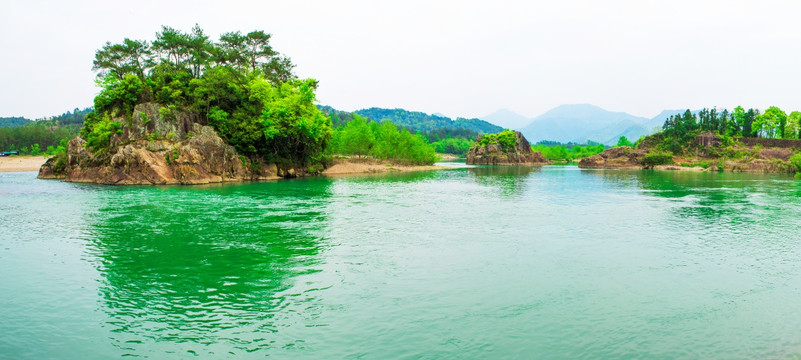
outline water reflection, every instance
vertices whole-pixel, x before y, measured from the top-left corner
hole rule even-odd
[[[157,188],[119,188],[107,192],[106,206],[100,209],[90,252],[97,259],[101,276],[102,310],[107,313],[113,341],[126,355],[142,356],[175,353],[178,358],[188,355],[228,354],[235,356],[276,346],[285,346],[292,341],[273,336],[283,324],[306,321],[314,312],[311,293],[290,294],[298,276],[316,271],[326,219],[324,210],[329,194],[330,180],[318,179],[219,187]],[[304,303],[302,313],[292,308]]]
[[[532,173],[541,171],[541,166],[479,166],[466,169],[473,177],[477,183],[484,186],[498,188],[503,196],[511,196],[521,194],[526,188],[526,181]]]
[[[702,220],[706,225],[739,226],[750,222],[764,220],[763,215],[780,210],[782,204],[767,200],[777,197],[790,197],[793,202],[801,195],[798,190],[787,186],[792,178],[783,174],[766,174],[711,172],[638,170],[634,171],[586,171],[587,175],[603,177],[608,182],[640,187],[645,195],[669,200],[672,205],[671,209],[680,218]]]

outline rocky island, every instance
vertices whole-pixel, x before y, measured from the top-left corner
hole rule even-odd
[[[79,135],[68,141],[64,150],[41,166],[38,177],[62,179],[67,181],[109,184],[198,184],[220,182],[288,178],[325,173],[408,171],[430,169],[437,158],[433,148],[422,138],[391,123],[368,125],[366,119],[351,121],[342,130],[333,128],[331,118],[316,106],[317,79],[298,79],[292,72],[294,65],[269,45],[270,34],[261,31],[224,33],[215,43],[197,26],[188,34],[164,25],[153,42],[126,39],[120,44],[108,43],[96,52],[93,69],[98,71],[99,94],[94,98],[94,106],[86,116]],[[337,154],[340,149],[359,156],[358,164],[351,166]],[[365,163],[361,156],[370,154],[370,163]]]
[[[303,169],[282,168],[238,154],[235,148],[224,141],[212,127],[204,124],[199,115],[185,111],[166,111],[166,107],[153,103],[137,104],[129,121],[122,118],[114,119],[122,126],[110,136],[108,150],[93,152],[81,136],[70,140],[66,154],[49,159],[40,169],[38,178],[61,178],[71,182],[86,182],[108,184],[198,184],[231,181],[274,179],[302,174]]]
[[[469,150],[466,159],[466,163],[470,165],[539,165],[550,164],[551,162],[545,159],[540,152],[533,152],[530,144],[520,132],[516,131],[505,130],[497,134],[484,134],[477,137],[473,145]]]

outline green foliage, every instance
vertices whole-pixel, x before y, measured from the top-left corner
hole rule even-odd
[[[455,121],[447,117],[400,109],[369,108],[355,111],[356,114],[366,117],[374,121],[389,121],[406,128],[422,131],[429,131],[440,128],[464,128],[469,129],[478,133],[497,133],[504,129],[480,119],[471,119],[457,118]]]
[[[317,81],[313,79],[299,80],[291,80],[274,87],[270,82],[258,76],[249,83],[250,98],[262,104],[262,111],[260,119],[261,131],[264,137],[265,145],[260,151],[265,156],[280,163],[286,163],[304,166],[313,158],[323,154],[332,132],[330,120],[314,104]]]
[[[118,132],[121,128],[120,124],[111,120],[111,118],[107,114],[98,120],[93,122],[89,131],[86,135],[86,139],[87,145],[93,152],[97,153],[102,151],[108,149],[112,135]]]
[[[573,162],[579,159],[595,155],[604,151],[605,149],[604,145],[600,144],[581,146],[583,145],[573,145],[568,148],[566,145],[559,144],[557,145],[550,145],[538,144],[533,146],[532,147],[532,151],[539,152],[548,160],[556,162]]]
[[[425,137],[420,134],[413,134],[391,122],[375,123],[356,115],[353,120],[346,125],[336,129],[332,135],[332,139],[326,153],[330,155],[335,154],[348,154],[359,155],[359,151],[364,151],[364,145],[371,139],[368,154],[378,159],[389,160],[396,163],[420,165],[432,164],[438,160],[436,153]],[[360,141],[362,145],[354,145],[351,141]]]
[[[502,151],[507,152],[513,151],[516,146],[516,141],[515,132],[507,129],[506,129],[496,134],[486,134],[482,135],[478,142],[478,146],[486,146],[490,144],[497,144],[501,145]]]
[[[355,115],[353,120],[347,123],[347,125],[343,128],[341,138],[339,138],[343,152],[351,154],[356,154],[360,157],[364,154],[368,154],[375,144],[375,136],[373,131],[368,125],[366,119],[358,115]]]
[[[130,117],[136,104],[149,100],[145,97],[145,83],[138,77],[131,74],[126,75],[120,79],[114,74],[109,74],[97,83],[101,88],[100,93],[94,98],[94,114],[103,114],[107,113],[113,116],[121,116]]]
[[[801,174],[801,153],[797,153],[793,155],[789,158],[789,160],[791,165],[796,174],[796,177],[799,178],[799,174]]]
[[[460,155],[465,156],[474,142],[470,140],[465,138],[447,138],[442,140],[431,143],[437,153],[442,153]]]
[[[76,125],[69,124],[60,126],[54,125],[49,121],[32,121],[25,125],[11,128],[7,127],[0,127],[0,151],[9,151],[14,144],[24,146],[31,148],[35,144],[39,144],[43,149],[51,146],[57,147],[62,139],[68,139],[74,137],[78,131]]]
[[[652,149],[647,153],[646,153],[642,160],[642,164],[646,167],[653,167],[659,165],[673,164],[673,154],[670,152],[664,152],[660,150],[656,149]]]
[[[677,143],[684,144],[700,132],[710,131],[724,137],[729,136],[776,138],[794,139],[799,138],[801,131],[799,124],[801,113],[793,112],[788,116],[783,110],[774,106],[770,107],[762,114],[756,109],[746,109],[738,105],[731,114],[725,109],[719,112],[715,108],[702,110],[695,114],[688,110],[682,114],[669,117],[663,126],[663,131],[666,136],[663,148],[678,152],[684,151],[674,144],[670,144],[674,139]]]
[[[66,170],[67,162],[68,161],[66,152],[60,152],[56,154],[55,153],[55,157],[52,168],[55,174],[64,174]]]
[[[621,136],[618,141],[616,145],[616,147],[623,146],[627,146],[632,147],[635,145],[625,136]]]

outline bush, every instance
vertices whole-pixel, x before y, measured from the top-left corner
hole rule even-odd
[[[797,174],[801,174],[801,153],[796,153],[789,158],[790,164],[791,164],[793,169],[796,173]]]
[[[486,134],[482,135],[481,139],[478,144],[480,146],[485,146],[491,144],[500,144],[503,151],[506,152],[512,151],[516,146],[516,141],[515,132],[510,130],[505,130],[501,132],[496,134]]]
[[[664,165],[673,163],[673,154],[670,152],[665,152],[653,149],[646,153],[641,162],[647,168],[651,168],[658,165]]]
[[[86,136],[87,145],[96,153],[105,150],[109,147],[111,138],[115,133],[119,133],[121,130],[121,125],[118,123],[111,120],[107,113],[98,120],[98,121],[91,125],[88,133]]]

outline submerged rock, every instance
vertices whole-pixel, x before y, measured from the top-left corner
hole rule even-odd
[[[507,146],[507,148],[500,142],[496,141],[499,134],[481,135],[478,136],[473,146],[469,149],[466,160],[466,164],[487,165],[537,165],[550,164],[551,162],[545,159],[540,152],[532,152],[530,144],[523,136],[520,132],[514,131],[512,136],[514,137],[514,146]],[[485,141],[486,144],[481,145],[484,137],[490,138],[490,141]]]
[[[216,133],[212,127],[202,124],[198,115],[190,112],[167,110],[159,104],[147,103],[137,105],[130,119],[120,118],[114,120],[123,125],[119,132],[111,137],[109,149],[95,153],[87,149],[85,140],[78,136],[69,142],[66,157],[66,163],[63,169],[57,168],[55,158],[49,160],[40,169],[39,178],[63,178],[67,181],[109,184],[193,184],[279,178],[279,171],[275,165],[265,165],[240,155]]]

